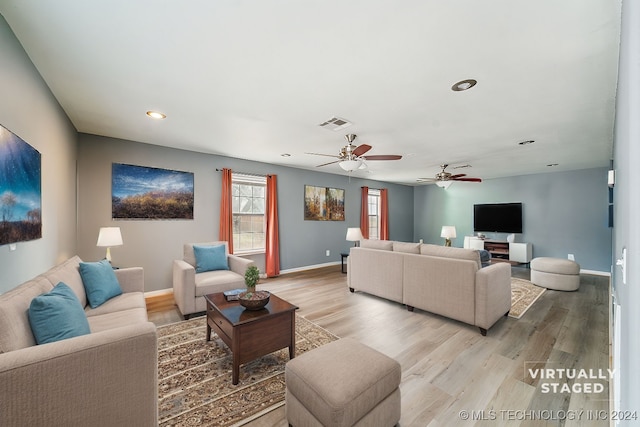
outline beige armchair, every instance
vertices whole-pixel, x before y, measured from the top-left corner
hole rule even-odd
[[[208,294],[245,287],[244,276],[247,267],[254,265],[254,261],[228,253],[227,242],[223,241],[218,242],[196,243],[184,244],[183,260],[173,260],[173,286],[174,298],[182,315],[187,319],[193,314],[206,311],[206,303],[204,296]],[[196,273],[196,261],[193,245],[206,246],[225,245],[229,270],[219,270]]]

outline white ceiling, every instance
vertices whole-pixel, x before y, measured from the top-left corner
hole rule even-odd
[[[78,131],[88,133],[332,173],[345,173],[336,165],[314,168],[332,159],[304,153],[309,152],[337,154],[347,133],[357,133],[356,145],[364,143],[374,146],[368,154],[402,154],[403,160],[368,162],[368,170],[354,172],[353,176],[414,185],[417,178],[435,176],[441,163],[473,165],[453,172],[488,178],[608,166],[612,153],[621,5],[619,0],[370,0],[366,1],[332,0],[109,0],[0,0],[0,11]],[[317,126],[334,115],[354,123],[338,133]],[[465,92],[452,92],[451,85],[462,79],[477,79],[478,85]],[[169,116],[163,121],[151,120],[144,113],[155,109]],[[522,140],[536,140],[532,145],[517,145]]]

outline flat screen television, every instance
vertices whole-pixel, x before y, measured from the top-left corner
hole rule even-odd
[[[499,203],[495,204],[474,204],[474,232],[493,232],[516,233],[522,233],[522,203]]]

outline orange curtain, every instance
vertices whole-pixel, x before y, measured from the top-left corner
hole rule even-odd
[[[222,182],[220,210],[219,240],[228,242],[228,250],[231,255],[233,252],[233,225],[232,202],[232,173],[231,169],[223,168],[222,173]]]
[[[360,225],[361,231],[364,239],[369,239],[369,226],[368,203],[368,187],[364,186],[361,191],[361,204]]]
[[[280,271],[279,248],[279,236],[277,201],[277,175],[267,175],[266,186],[266,241],[265,264],[267,277],[274,277],[279,275]]]
[[[380,240],[389,240],[389,225],[388,202],[388,191],[386,188],[380,190]]]

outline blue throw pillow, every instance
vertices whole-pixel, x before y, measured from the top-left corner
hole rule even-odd
[[[203,246],[193,245],[196,262],[196,272],[199,273],[208,271],[223,270],[229,270],[225,245],[207,246]]]
[[[88,334],[90,333],[89,325],[83,308],[78,298],[69,286],[61,282],[48,293],[39,295],[31,301],[28,314],[31,329],[38,344],[42,344]]]
[[[79,267],[88,302],[91,308],[95,308],[101,305],[108,300],[123,293],[111,264],[106,259],[99,262],[81,262]]]

